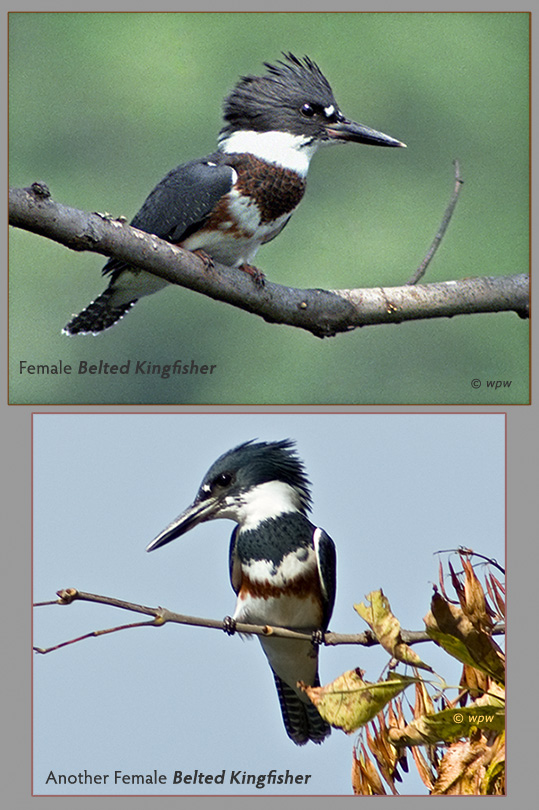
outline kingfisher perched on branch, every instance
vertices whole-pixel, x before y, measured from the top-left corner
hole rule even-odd
[[[330,733],[330,728],[306,695],[296,684],[301,681],[308,685],[319,685],[316,631],[326,631],[332,612],[335,598],[336,560],[334,543],[324,530],[314,526],[307,516],[311,505],[310,484],[290,439],[276,442],[246,442],[223,454],[209,469],[192,504],[149,544],[147,551],[154,550],[182,535],[202,522],[222,518],[231,519],[238,524],[232,533],[229,555],[230,580],[237,597],[236,611],[228,623],[233,630],[235,622],[279,626],[315,634],[314,640],[299,641],[263,636],[260,640],[274,675],[287,734],[298,746],[308,742],[321,743]]]
[[[328,82],[318,66],[308,57],[300,59],[289,53],[274,64],[265,63],[266,75],[242,77],[224,102],[224,125],[219,134],[217,151],[206,157],[183,164],[174,169],[155,187],[131,222],[132,226],[199,254],[209,267],[214,261],[249,272],[255,283],[263,283],[263,274],[251,264],[260,246],[276,237],[286,225],[304,194],[306,176],[311,158],[320,144],[351,142],[390,147],[404,147],[402,142],[366,126],[348,120],[341,111]],[[162,289],[169,282],[112,257],[103,268],[103,274],[111,278],[108,288],[78,315],[74,316],[63,330],[65,334],[98,333],[116,323],[142,297]]]

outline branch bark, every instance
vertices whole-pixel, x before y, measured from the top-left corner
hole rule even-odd
[[[467,278],[461,280],[418,285],[406,284],[398,287],[343,290],[295,289],[266,281],[263,286],[255,284],[248,274],[217,263],[209,270],[198,256],[135,228],[107,214],[89,213],[54,202],[46,185],[35,182],[29,189],[11,188],[9,193],[10,225],[47,237],[76,251],[90,251],[114,257],[146,270],[172,283],[183,286],[258,315],[269,322],[286,324],[304,329],[321,338],[352,330],[361,326],[449,316],[460,314],[513,311],[522,317],[529,317],[529,281],[526,273],[509,276]]]
[[[97,630],[48,648],[33,647],[35,652],[45,654],[85,639],[123,630],[147,626],[158,627],[170,622],[178,624],[218,629],[230,634],[228,618],[222,621],[179,614],[162,607],[155,608],[109,597],[80,591],[74,588],[67,588],[57,592],[58,599],[33,605],[37,607],[55,604],[67,605],[77,601],[83,601],[107,605],[153,617],[149,621],[124,624],[102,630]],[[290,639],[312,641],[313,633],[303,633],[282,627],[234,622],[234,632],[246,635],[273,636]],[[335,646],[344,644],[372,646],[380,643],[369,630],[358,634],[338,634],[330,631],[320,634],[320,642],[327,646]],[[433,640],[423,631],[413,631],[401,630],[401,640],[409,645]],[[505,634],[505,626],[499,625],[494,629],[493,634]]]

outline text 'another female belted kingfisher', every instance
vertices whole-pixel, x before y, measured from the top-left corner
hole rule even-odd
[[[230,580],[238,599],[233,621],[285,627],[308,633],[327,629],[334,605],[336,584],[336,556],[333,541],[323,530],[314,526],[307,517],[311,502],[308,479],[289,439],[276,442],[246,442],[222,455],[209,469],[192,504],[149,544],[147,551],[155,549],[182,535],[201,522],[221,518],[233,519],[238,524],[231,537],[229,557]],[[318,685],[318,650],[311,640],[300,641],[274,637],[259,637],[274,676],[287,735],[299,746],[311,741],[320,744],[330,733],[330,727],[297,684]]]
[[[289,53],[274,65],[265,62],[266,76],[243,76],[224,102],[224,125],[219,135],[217,151],[208,156],[176,167],[155,187],[131,222],[132,226],[189,250],[198,251],[209,267],[213,261],[244,270],[253,276],[254,281],[263,283],[263,274],[251,264],[260,246],[276,237],[287,223],[303,196],[309,163],[319,145],[338,142],[352,142],[391,147],[404,147],[402,142],[368,127],[348,120],[340,110],[329,83],[317,65],[308,57],[300,59]],[[73,317],[63,330],[67,334],[96,334],[113,325],[143,296],[156,292],[168,284],[165,280],[113,258],[103,267],[103,274],[111,277],[106,290],[79,314]]]

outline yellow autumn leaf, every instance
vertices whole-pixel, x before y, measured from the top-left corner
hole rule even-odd
[[[397,660],[433,672],[432,668],[428,664],[424,663],[411,647],[402,640],[400,623],[391,611],[389,601],[381,589],[370,593],[365,597],[371,603],[367,606],[363,603],[354,605],[355,610],[367,623],[375,636],[385,650]]]
[[[439,742],[448,742],[469,736],[473,728],[481,728],[488,732],[494,731],[499,732],[503,731],[505,726],[505,714],[504,707],[499,705],[498,700],[489,704],[473,705],[463,708],[451,708],[429,715],[423,715],[410,723],[403,729],[392,728],[389,732],[389,739],[397,745],[433,745]]]
[[[335,727],[340,728],[347,733],[353,732],[373,719],[384,706],[410,684],[415,683],[416,679],[393,673],[389,673],[387,680],[374,683],[362,680],[360,669],[354,669],[346,672],[334,681],[322,687],[311,687],[300,684],[325,720]]]

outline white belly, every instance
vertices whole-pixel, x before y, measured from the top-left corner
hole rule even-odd
[[[290,217],[292,212],[287,213],[270,223],[261,223],[259,210],[256,204],[233,189],[227,196],[227,212],[231,217],[221,222],[217,230],[202,230],[190,236],[180,244],[187,249],[192,250],[201,249],[208,253],[215,261],[233,267],[252,263],[260,245],[270,240],[280,232]]]

